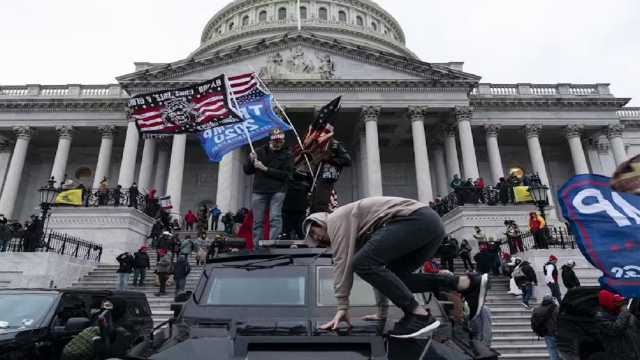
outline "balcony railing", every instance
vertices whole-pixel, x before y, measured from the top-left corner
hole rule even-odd
[[[624,108],[618,111],[617,113],[619,118],[624,120],[627,119],[635,120],[636,119],[640,119],[640,107],[630,107],[628,108]]]
[[[475,96],[484,96],[511,97],[528,96],[532,97],[545,96],[605,96],[610,97],[612,96],[609,89],[609,84],[496,84],[482,83],[472,90],[471,94]]]
[[[75,98],[125,98],[129,96],[125,92],[118,84],[110,84],[108,85],[42,85],[0,86],[0,98],[7,97],[32,97]]]
[[[102,245],[94,243],[66,234],[50,231],[42,237],[42,240],[38,243],[30,243],[31,239],[26,236],[19,237],[15,237],[11,240],[6,249],[7,252],[49,252],[85,260],[99,262],[103,251]]]

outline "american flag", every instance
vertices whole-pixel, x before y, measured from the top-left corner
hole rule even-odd
[[[310,126],[302,142],[303,148],[307,154],[311,157],[312,166],[318,166],[321,155],[326,152],[333,138],[334,132],[334,126],[335,116],[339,110],[341,101],[341,97],[337,97],[321,109],[315,121]],[[308,172],[305,159],[299,147],[295,149],[296,158],[295,159],[296,167],[299,171]]]
[[[257,76],[255,73],[247,73],[228,77],[229,83],[230,91],[239,105],[255,100],[268,94],[266,91],[262,90],[259,84]]]
[[[144,135],[168,135],[193,132],[198,132],[208,129],[241,121],[241,117],[237,109],[229,100],[230,94],[228,90],[226,76],[223,74],[211,80],[188,87],[139,95],[132,98],[129,102],[131,113],[130,117],[135,120],[139,130]]]

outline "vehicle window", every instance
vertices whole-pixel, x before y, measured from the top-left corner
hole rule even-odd
[[[250,271],[239,269],[216,269],[209,290],[207,300],[208,305],[258,306],[265,305],[305,305],[306,272],[304,267],[287,267],[286,270],[279,268]]]
[[[0,333],[27,329],[36,327],[40,324],[55,301],[56,294],[2,294],[0,297]]]

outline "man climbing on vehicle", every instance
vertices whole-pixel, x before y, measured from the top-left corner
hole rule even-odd
[[[478,316],[485,300],[488,284],[488,275],[473,274],[458,276],[451,274],[415,274],[414,272],[435,255],[445,235],[445,230],[439,216],[425,204],[409,199],[390,197],[373,197],[342,206],[332,213],[315,213],[308,217],[303,224],[309,246],[317,247],[332,247],[334,260],[334,289],[338,307],[333,319],[320,327],[324,330],[336,330],[341,322],[351,325],[349,310],[349,296],[353,285],[354,273],[373,286],[379,296],[377,300],[381,317],[385,316],[384,310],[388,298],[405,313],[404,317],[395,326],[389,335],[401,338],[415,337],[434,330],[440,325],[414,298],[413,293],[427,292],[438,289],[460,291],[469,305],[471,318]]]

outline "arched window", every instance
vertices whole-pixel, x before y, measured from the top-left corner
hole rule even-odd
[[[229,22],[228,29],[230,31],[234,29],[234,24],[232,21],[230,24]]]
[[[338,16],[339,22],[347,23],[347,16],[346,12],[341,10],[340,12],[339,10]]]
[[[278,20],[286,20],[287,16],[287,9],[283,7],[278,10]]]
[[[266,22],[267,20],[267,11],[265,10],[261,10],[259,14],[259,22]]]
[[[371,26],[374,31],[378,31],[378,27],[376,23],[374,21],[371,25]]]
[[[307,19],[307,8],[303,6],[303,7],[300,8],[300,15],[301,19]]]
[[[242,24],[243,28],[244,26],[248,26],[249,24],[249,17],[250,16],[246,15],[242,18]]]
[[[358,26],[364,26],[364,21],[362,16],[357,16],[356,18],[356,22]]]
[[[328,12],[326,8],[322,7],[319,10],[319,16],[320,20],[328,20]]]

